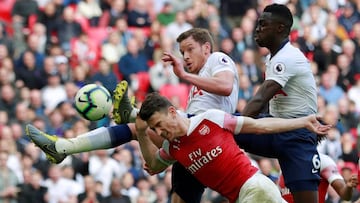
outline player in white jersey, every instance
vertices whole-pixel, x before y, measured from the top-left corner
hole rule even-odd
[[[255,95],[244,108],[242,115],[247,116],[255,117],[270,103],[269,110],[270,116],[285,118],[292,118],[306,116],[312,114],[316,114],[317,107],[316,84],[307,58],[296,48],[289,43],[289,35],[293,22],[291,11],[285,5],[277,4],[272,4],[265,7],[263,12],[259,17],[255,31],[255,40],[260,47],[266,47],[270,52],[266,62],[266,67],[265,80],[260,87]],[[290,189],[296,203],[317,203],[318,199],[317,193],[319,180],[320,159],[316,149],[318,138],[316,134],[312,133],[305,129],[298,129],[298,130],[276,136],[236,136],[235,138],[240,147],[251,153],[259,155],[278,159],[285,181],[286,186]]]
[[[317,111],[317,103],[315,99],[317,96],[317,91],[315,82],[309,61],[305,57],[303,53],[299,49],[294,47],[290,42],[286,42],[282,48],[270,59],[270,55],[267,56],[266,65],[266,70],[265,74],[266,80],[271,80],[277,82],[282,88],[273,97],[270,101],[269,110],[270,114],[275,117],[286,118],[293,118],[305,116],[316,113]]]
[[[197,28],[193,28],[183,33],[178,37],[177,41],[180,45],[180,51],[183,56],[183,61],[170,53],[164,53],[162,59],[163,61],[172,63],[174,73],[181,79],[186,81],[193,85],[191,89],[186,112],[190,114],[197,114],[206,110],[215,108],[223,110],[229,113],[234,113],[236,108],[238,93],[238,74],[235,64],[230,57],[225,54],[218,52],[213,52],[213,40],[209,32],[205,29]],[[27,128],[27,133],[34,142],[37,145],[46,153],[49,160],[56,163],[60,163],[67,155],[77,153],[99,149],[104,149],[118,146],[137,138],[133,123],[125,124],[137,116],[137,109],[132,109],[127,94],[127,83],[124,81],[117,85],[114,98],[115,98],[113,115],[115,122],[122,125],[111,126],[107,128],[102,127],[68,140],[48,135],[42,132],[30,125]],[[200,202],[201,195],[205,187],[195,179],[179,164],[175,164],[173,168],[182,172],[173,172],[173,179],[176,184],[173,188],[174,194],[172,198],[172,203],[189,202]],[[163,141],[158,139],[153,141],[160,146]],[[193,186],[198,185],[197,189],[189,190],[189,185]],[[181,198],[175,194],[180,192]],[[126,111],[131,113],[126,115]],[[116,92],[118,89],[121,93]]]
[[[228,56],[223,53],[219,52],[215,52],[210,55],[205,64],[201,69],[197,75],[204,78],[209,78],[213,77],[218,73],[224,71],[228,71],[234,73],[235,81],[233,82],[231,94],[228,96],[222,96],[211,92],[205,91],[197,86],[193,85],[190,91],[188,101],[186,112],[190,114],[198,114],[203,112],[207,109],[220,109],[226,112],[233,113],[236,111],[236,106],[238,99],[238,94],[239,88],[238,81],[238,77],[234,62]]]

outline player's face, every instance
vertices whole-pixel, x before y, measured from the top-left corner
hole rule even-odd
[[[156,134],[170,141],[172,141],[176,138],[176,134],[175,133],[177,130],[179,125],[176,121],[174,114],[171,112],[165,113],[167,112],[155,112],[150,118],[147,122],[150,128],[156,132]]]
[[[197,74],[204,65],[207,59],[208,54],[210,50],[209,51],[210,44],[206,43],[202,45],[194,40],[193,37],[188,37],[187,39],[183,40],[180,44],[180,52],[182,53],[185,64],[185,66],[190,73]]]
[[[257,22],[257,24],[255,30],[254,38],[257,44],[261,47],[266,47],[268,48],[270,43],[273,41],[277,33],[276,32],[276,27],[273,20],[271,13],[265,12],[263,13],[262,13]]]

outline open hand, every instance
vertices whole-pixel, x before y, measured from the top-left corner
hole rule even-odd
[[[178,76],[179,78],[183,78],[183,75],[187,73],[186,72],[184,68],[183,61],[179,58],[178,58],[172,54],[167,52],[164,52],[162,58],[161,58],[163,62],[170,62],[173,67],[173,70],[177,77]]]
[[[305,118],[307,123],[306,128],[311,131],[315,133],[319,136],[326,136],[329,130],[331,129],[332,125],[321,124],[318,119],[315,115],[310,115],[306,117]]]

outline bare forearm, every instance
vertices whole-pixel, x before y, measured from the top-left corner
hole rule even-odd
[[[241,114],[244,116],[246,116],[254,118],[260,114],[263,109],[264,109],[267,104],[267,102],[263,102],[263,100],[259,99],[253,99],[248,102],[248,103],[245,107]]]
[[[156,158],[156,154],[159,149],[158,148],[151,140],[149,137],[143,134],[138,132],[138,140],[143,157],[145,161],[149,168],[153,171],[160,171],[165,169],[167,167],[160,163],[160,161]]]
[[[304,119],[302,118],[287,119],[275,118],[263,118],[259,120],[262,126],[263,125],[260,129],[264,130],[263,131],[262,133],[273,133],[284,132],[306,127],[306,123]]]
[[[354,188],[350,187],[347,186],[343,188],[339,195],[340,195],[341,199],[344,200],[348,201],[351,200],[353,189]]]
[[[233,86],[233,74],[231,73],[225,73],[218,77],[201,77],[197,75],[189,73],[188,73],[182,78],[202,90],[204,90],[210,93],[211,93],[223,96],[227,96],[231,94]],[[223,78],[228,78],[226,79]]]
[[[289,131],[297,129],[306,127],[306,123],[305,119],[300,118],[292,119],[270,118],[252,119],[253,118],[244,117],[244,125],[241,130],[241,133],[265,134],[283,132]]]
[[[149,166],[151,166],[151,163],[154,161],[158,148],[155,146],[147,135],[145,135],[145,132],[138,132],[137,138],[140,146],[141,151],[143,155],[144,159]]]

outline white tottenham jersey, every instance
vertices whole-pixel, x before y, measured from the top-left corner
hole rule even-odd
[[[282,88],[270,101],[270,114],[276,117],[287,118],[301,117],[307,115],[317,113],[317,92],[316,85],[309,61],[299,49],[293,46],[289,42],[282,48],[270,59],[270,56],[267,57],[266,64],[265,80],[273,80],[280,84]]]
[[[189,93],[187,109],[186,112],[190,114],[198,114],[205,111],[209,109],[219,109],[224,111],[228,113],[234,113],[236,109],[238,98],[239,85],[238,84],[238,75],[237,70],[235,64],[231,58],[225,54],[220,52],[213,52],[209,57],[205,64],[198,74],[201,77],[207,77],[209,78],[222,71],[229,71],[233,72],[235,77],[233,85],[232,93],[228,96],[222,96],[207,92],[202,90],[195,86],[192,87]]]

